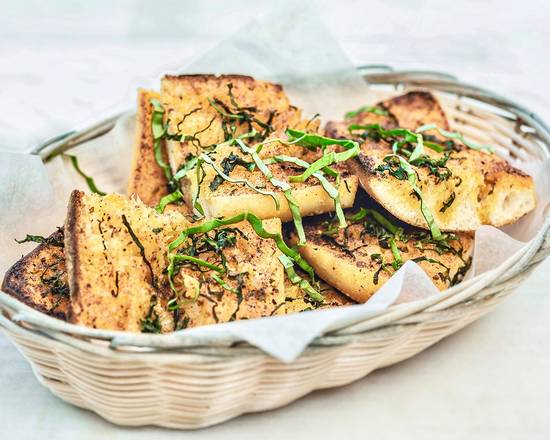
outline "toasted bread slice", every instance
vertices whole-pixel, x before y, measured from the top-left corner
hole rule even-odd
[[[229,217],[246,211],[254,214],[263,219],[278,218],[284,222],[292,220],[293,217],[286,197],[279,189],[273,186],[261,171],[255,170],[251,172],[240,166],[235,167],[231,174],[231,178],[245,180],[251,185],[264,191],[270,192],[274,196],[262,194],[242,184],[236,184],[223,181],[215,189],[212,185],[215,180],[219,178],[217,172],[209,164],[204,164],[202,168],[204,175],[198,176],[194,173],[190,178],[186,179],[183,186],[186,205],[192,206],[195,195],[200,188],[199,194],[197,199],[205,211],[206,215],[213,217]],[[315,178],[311,177],[303,183],[290,183],[292,195],[298,205],[302,216],[312,215],[334,211],[334,200],[330,198],[323,187]],[[358,178],[348,172],[346,164],[338,164],[332,168],[340,172],[341,178],[338,188],[340,198],[340,202],[343,207],[349,207],[353,205],[358,185]],[[288,181],[288,176],[301,174],[303,169],[288,163],[276,163],[268,166],[271,172],[275,178],[281,181]],[[231,155],[239,157],[250,162],[250,158],[230,147],[221,146],[209,156],[219,164]],[[335,186],[335,178],[326,177]],[[277,199],[280,206],[275,203],[273,196]]]
[[[2,285],[2,290],[35,309],[60,319],[65,320],[67,316],[69,305],[69,290],[65,265],[63,242],[63,230],[59,229],[48,237],[47,242],[39,244],[35,249],[15,263],[6,273]]]
[[[307,239],[306,245],[297,249],[314,269],[318,276],[354,300],[360,303],[366,302],[393,274],[399,266],[389,243],[393,235],[376,221],[372,216],[368,215],[358,221],[349,220],[349,225],[344,230],[334,227],[334,221],[326,216],[305,219],[304,223]],[[449,234],[445,242],[435,242],[426,231],[419,230],[400,223],[392,217],[391,222],[402,228],[394,239],[402,262],[410,260],[416,261],[425,271],[437,287],[442,290],[457,282],[468,268],[473,247],[473,238],[468,234]],[[376,210],[386,218],[391,217],[380,209]],[[358,210],[345,213],[350,219]],[[290,242],[297,243],[297,238],[292,234]]]
[[[190,158],[208,147],[218,145],[228,138],[255,130],[266,135],[261,138],[273,139],[283,136],[286,128],[307,128],[316,132],[319,123],[302,119],[300,110],[290,104],[281,86],[239,75],[226,75],[218,77],[210,75],[190,75],[192,76],[165,77],[162,83],[161,97],[169,127],[169,133],[185,136],[187,140],[181,142],[172,140],[167,143],[171,166],[175,172]],[[210,185],[218,174],[213,167],[205,164],[202,168],[205,174],[190,173],[181,180],[187,205],[191,205],[196,193],[200,204],[210,216],[230,216],[245,211],[251,212],[264,219],[276,217],[286,221],[292,218],[286,199],[280,190],[274,187],[259,169],[249,170],[238,166],[231,171],[231,178],[244,179],[254,186],[275,192],[282,208],[277,209],[273,200],[241,183],[225,182],[214,190]],[[333,211],[334,203],[316,179],[310,178],[306,183],[292,184],[292,191],[303,216]],[[267,158],[280,154],[293,156],[311,162],[319,157],[319,153],[312,152],[298,145],[284,145],[278,142],[267,142],[259,153],[260,157]],[[346,174],[341,181],[340,194],[342,206],[349,207],[353,202],[358,182],[355,176]],[[253,160],[236,146],[222,145],[209,154],[215,163],[219,165],[232,154],[242,157],[249,162]],[[279,164],[272,164],[268,166],[276,177],[286,181],[290,174],[300,174],[302,170]],[[224,117],[221,113],[232,114],[231,118]]]
[[[231,240],[224,238],[227,248],[223,252],[228,272],[221,276],[223,285],[214,279],[215,272],[195,265],[178,267],[174,282],[178,294],[175,298],[166,273],[168,244],[174,240],[180,232],[191,226],[184,216],[176,211],[160,214],[140,202],[117,195],[101,197],[74,191],[70,202],[65,234],[67,269],[71,294],[70,322],[97,328],[134,331],[170,331],[181,328],[239,319],[248,319],[269,315],[284,298],[284,269],[278,260],[279,251],[274,241],[261,239],[247,223],[233,225],[222,233],[232,234]],[[218,265],[221,250],[202,253],[196,241],[189,244],[195,256]],[[264,220],[264,228],[271,232],[281,232],[281,223],[279,219]]]
[[[458,142],[443,138],[436,130],[424,132],[424,138],[437,142],[446,142],[447,151],[439,153],[425,147],[425,154],[432,161],[438,161],[443,165],[436,168],[435,172],[427,165],[412,166],[417,175],[418,184],[426,204],[440,229],[447,231],[473,231],[483,224],[501,226],[512,223],[533,209],[535,205],[535,194],[533,179],[495,155],[471,149]],[[359,177],[360,185],[387,210],[404,222],[418,227],[427,228],[427,223],[420,209],[420,202],[408,181],[393,177],[383,159],[392,153],[392,140],[367,138],[361,145],[361,151],[356,160],[349,162],[349,169]],[[400,127],[414,129],[426,124],[434,124],[446,130],[448,125],[442,109],[433,96],[424,92],[413,92],[378,104],[389,111],[386,128],[394,128],[396,123]],[[348,122],[327,124],[327,135],[335,137],[349,137],[347,130]],[[374,123],[374,115],[362,114],[362,124]]]
[[[71,299],[69,318],[71,322],[95,328],[116,330],[141,331],[143,322],[153,304],[157,311],[167,300],[169,293],[163,271],[167,265],[166,250],[168,243],[175,238],[181,229],[188,227],[189,223],[183,215],[175,211],[161,215],[138,200],[114,194],[103,197],[74,191],[70,199],[65,231],[65,252]],[[157,315],[162,315],[161,324],[162,331],[170,331],[173,327],[168,315],[158,310]],[[139,250],[143,245],[143,256]]]

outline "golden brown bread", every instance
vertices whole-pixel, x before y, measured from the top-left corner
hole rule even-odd
[[[378,208],[373,208],[401,230],[395,235],[386,229],[369,214],[358,220],[353,220],[353,214],[359,213],[357,209],[346,213],[349,225],[344,229],[336,228],[333,220],[326,216],[305,219],[304,223],[307,239],[306,245],[297,249],[314,269],[319,277],[356,301],[362,303],[368,300],[393,274],[403,263],[409,260],[417,261],[438,288],[442,290],[459,281],[461,277],[468,267],[473,247],[473,239],[468,233],[449,234],[444,242],[435,242],[426,231],[418,230],[399,222]],[[401,262],[398,263],[390,244],[393,237]],[[292,234],[290,242],[297,243],[297,237]]]
[[[468,148],[457,141],[445,138],[434,129],[422,133],[425,140],[442,143],[450,149],[443,152],[437,152],[425,146],[424,153],[428,160],[421,164],[412,166],[417,176],[418,186],[422,193],[427,206],[433,215],[439,228],[446,231],[472,231],[484,224],[499,226],[512,223],[533,209],[535,205],[534,183],[531,177],[514,168],[497,155]],[[384,160],[392,152],[393,138],[384,138],[368,135],[361,144],[361,152],[356,159],[349,163],[350,171],[358,175],[361,186],[386,209],[404,222],[418,227],[427,228],[427,223],[420,209],[420,201],[407,180],[395,177]],[[425,124],[434,124],[446,130],[448,125],[442,109],[433,96],[426,92],[413,92],[406,95],[388,100],[378,105],[389,111],[382,121],[380,116],[368,112],[357,116],[359,123],[364,125],[380,123],[384,128],[402,127],[416,129]],[[326,135],[334,137],[349,137],[348,121],[341,123],[328,123]],[[354,135],[361,135],[363,131],[357,130]]]
[[[159,299],[156,309],[161,308],[168,299],[169,291],[162,273],[167,264],[165,248],[174,239],[180,229],[187,227],[188,223],[184,216],[175,211],[162,215],[138,201],[114,194],[103,197],[74,191],[70,199],[65,229],[65,253],[71,300],[69,318],[71,322],[96,328],[118,330],[142,331],[141,324],[155,298]],[[169,331],[173,325],[166,316],[162,321],[162,330]],[[131,230],[145,250],[142,257],[138,244],[133,240]]]
[[[69,318],[71,322],[96,328],[135,331],[144,330],[144,321],[164,332],[180,328],[239,319],[248,319],[269,315],[284,299],[284,269],[278,260],[279,251],[273,240],[262,240],[247,223],[234,225],[223,233],[232,235],[231,241],[225,236],[223,243],[229,243],[223,254],[228,270],[223,277],[224,287],[211,276],[213,272],[193,265],[179,267],[174,282],[178,295],[175,300],[166,273],[168,244],[174,240],[180,232],[190,226],[185,216],[175,211],[161,214],[137,201],[118,195],[88,195],[75,191],[72,196],[66,224],[65,241],[67,269],[71,294],[71,307]],[[214,264],[221,255],[219,249],[193,254]],[[281,226],[280,219],[264,220],[264,228],[271,232],[280,232]],[[177,304],[177,313],[168,304]]]
[[[2,290],[35,309],[60,319],[66,319],[69,306],[69,291],[66,272],[63,245],[63,230],[59,229],[48,237],[45,243],[41,243],[37,247],[14,264],[6,273],[2,285]]]
[[[259,134],[251,143],[284,137],[285,128],[306,128],[311,131],[318,131],[318,121],[308,121],[302,119],[300,110],[290,104],[280,85],[256,80],[250,77],[235,75],[189,75],[177,77],[167,76],[162,80],[161,98],[169,128],[167,132],[187,137],[183,142],[168,140],[168,149],[171,165],[174,172],[184,165],[190,156],[206,151],[213,145],[219,146],[208,154],[219,168],[231,155],[240,157],[246,162],[252,162],[250,155],[243,153],[239,147],[234,145],[219,145],[230,137],[256,130]],[[280,189],[274,188],[264,174],[258,169],[250,170],[238,165],[230,171],[230,178],[245,179],[255,187],[275,192],[280,203],[279,209],[270,197],[259,193],[242,183],[224,182],[214,189],[211,184],[218,174],[214,167],[203,163],[200,173],[192,172],[181,180],[186,205],[191,206],[195,197],[209,216],[232,216],[244,211],[251,212],[264,219],[276,217],[286,221],[293,219],[286,200]],[[334,211],[334,202],[314,177],[305,182],[292,184],[292,193],[298,204],[302,216]],[[320,153],[312,152],[298,145],[284,145],[278,142],[267,142],[258,154],[263,160],[282,153],[311,162],[318,158]],[[352,206],[358,184],[357,178],[347,173],[343,178],[339,188],[342,207]],[[275,176],[285,181],[293,174],[300,174],[303,170],[293,166],[275,163],[268,166]]]

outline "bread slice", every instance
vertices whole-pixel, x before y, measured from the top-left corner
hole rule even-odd
[[[392,266],[395,258],[390,245],[390,239],[393,235],[369,215],[360,220],[352,220],[358,209],[346,211],[349,225],[344,229],[335,228],[334,220],[326,216],[305,219],[304,223],[307,239],[306,245],[297,249],[314,269],[317,275],[329,284],[359,303],[366,302],[393,274],[400,265]],[[473,238],[467,233],[449,234],[444,244],[433,241],[428,232],[405,225],[378,207],[370,207],[402,230],[394,238],[402,263],[411,260],[416,261],[424,270],[438,288],[442,290],[458,282],[469,266],[473,247]],[[292,244],[297,242],[297,238],[294,234],[290,236]]]
[[[273,196],[267,195],[255,191],[244,185],[231,183],[224,181],[215,189],[211,186],[218,175],[214,168],[206,164],[202,168],[204,173],[199,180],[194,173],[189,179],[185,179],[183,189],[186,205],[192,206],[195,195],[199,190],[198,201],[205,211],[206,215],[212,217],[229,217],[247,211],[252,213],[263,219],[278,218],[284,222],[291,221],[293,217],[286,197],[281,191],[270,183],[262,172],[256,170],[252,172],[240,166],[235,167],[230,176],[234,179],[246,180],[249,184],[266,192],[271,192]],[[292,195],[298,205],[302,216],[312,215],[334,211],[334,200],[330,198],[320,183],[313,177],[302,183],[290,183]],[[343,207],[349,207],[353,205],[358,185],[358,178],[348,172],[346,164],[338,164],[332,168],[340,172],[341,179],[337,188],[339,192],[340,202]],[[289,176],[302,174],[303,169],[289,163],[276,163],[269,166],[270,170],[275,178],[287,182]],[[220,146],[209,156],[218,164],[223,162],[225,158],[237,156],[250,163],[250,158],[233,148],[225,146]],[[326,178],[336,187],[335,179],[331,177]],[[279,206],[274,202],[273,195],[278,201]]]
[[[169,127],[169,133],[187,136],[187,141],[181,142],[172,140],[168,142],[168,151],[173,171],[178,170],[185,164],[189,157],[207,151],[214,162],[219,165],[232,154],[241,157],[248,162],[252,161],[251,157],[244,153],[236,146],[218,146],[215,151],[210,152],[212,146],[220,144],[229,137],[236,136],[255,130],[266,133],[266,139],[283,138],[285,128],[298,128],[316,131],[319,123],[303,120],[299,109],[291,105],[280,85],[256,80],[250,77],[237,75],[189,75],[177,77],[168,76],[163,79],[161,97]],[[279,189],[274,187],[259,169],[250,170],[237,166],[229,173],[232,178],[245,179],[254,186],[275,192],[280,203],[280,210],[270,197],[261,194],[242,183],[224,182],[213,190],[211,184],[218,174],[210,165],[204,163],[201,173],[192,172],[181,180],[187,205],[192,205],[196,195],[199,202],[209,216],[231,216],[247,210],[264,219],[276,217],[286,222],[292,218],[286,199]],[[292,184],[292,193],[298,203],[302,216],[334,211],[334,202],[314,177],[303,183]],[[280,154],[297,157],[312,163],[320,155],[297,145],[284,145],[278,142],[268,142],[259,153],[262,160]],[[358,182],[356,177],[346,173],[343,177],[339,188],[342,207],[349,207],[353,202]],[[283,164],[272,164],[268,166],[276,177],[286,181],[289,175],[300,174],[304,170]],[[245,119],[225,119],[218,110],[238,115]],[[231,135],[226,134],[228,130],[232,130]]]
[[[439,176],[426,166],[413,166],[425,202],[440,229],[447,231],[473,231],[483,224],[502,226],[514,222],[534,208],[535,204],[534,184],[532,178],[509,164],[503,159],[493,154],[468,148],[456,140],[450,142],[436,131],[432,130],[423,133],[425,139],[437,142],[447,142],[448,151],[439,153],[425,147],[425,155],[434,160],[445,164],[438,168]],[[427,228],[427,222],[420,209],[420,201],[407,180],[401,180],[389,174],[383,158],[392,153],[392,142],[381,139],[366,138],[361,145],[361,152],[355,160],[349,163],[350,171],[358,176],[361,186],[386,209],[398,218],[411,225]],[[386,128],[393,128],[397,125],[404,128],[415,129],[424,124],[435,124],[444,129],[449,128],[443,111],[433,96],[425,92],[414,92],[378,104],[388,111]],[[347,130],[348,122],[327,124],[327,136],[338,137],[351,136]],[[362,114],[362,124],[379,123],[381,119],[370,114]],[[440,175],[449,173],[443,180]],[[445,153],[450,157],[444,161]]]
[[[74,323],[95,328],[116,330],[141,331],[143,322],[153,302],[159,310],[170,296],[163,272],[167,265],[166,250],[168,243],[176,237],[180,229],[186,228],[189,224],[184,216],[174,211],[161,215],[138,200],[114,194],[101,196],[74,191],[70,199],[65,229],[65,254],[71,297],[69,320]],[[170,331],[173,327],[168,314],[157,311],[162,317],[162,331]],[[130,229],[145,249],[142,257],[139,247],[132,237]]]
[[[14,264],[6,273],[2,285],[2,290],[18,299],[33,308],[54,317],[65,320],[69,309],[69,290],[65,265],[63,242],[63,230],[59,229],[48,237],[45,243],[41,243],[37,247]]]
[[[280,252],[273,240],[260,238],[246,221],[215,230],[219,232],[228,231],[229,234],[236,234],[237,240],[235,246],[226,248],[223,252],[227,261],[228,273],[222,276],[225,286],[214,280],[210,273],[198,274],[196,268],[183,266],[175,281],[178,292],[178,303],[182,305],[178,328],[205,325],[242,319],[250,319],[272,315],[285,299],[285,276],[284,269],[278,258]],[[279,219],[263,220],[263,228],[272,233],[281,233],[281,223]],[[199,257],[212,262],[219,261],[219,257],[207,251]],[[208,237],[214,238],[214,230]]]
[[[239,319],[248,319],[269,315],[284,298],[284,269],[278,259],[279,251],[274,241],[260,238],[247,223],[231,225],[225,233],[233,235],[233,242],[223,251],[228,273],[220,275],[225,287],[213,278],[213,271],[193,265],[180,267],[173,280],[178,294],[171,307],[168,302],[174,298],[166,272],[168,244],[190,225],[185,216],[175,211],[159,214],[139,201],[112,194],[102,197],[74,191],[71,198],[65,230],[65,243],[67,270],[71,294],[70,322],[97,328],[138,332],[143,330],[167,332],[181,328]],[[196,256],[217,265],[221,253],[212,251],[201,254],[197,242],[189,242],[185,246],[192,245]],[[280,219],[264,220],[264,228],[271,232],[281,232]],[[143,255],[138,243],[143,247]]]

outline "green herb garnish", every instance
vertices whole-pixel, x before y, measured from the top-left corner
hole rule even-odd
[[[453,139],[457,139],[470,148],[476,150],[487,151],[494,154],[494,147],[486,145],[482,145],[469,141],[465,140],[462,134],[457,132],[451,132],[440,128],[435,124],[427,124],[418,128],[415,132],[420,133],[426,131],[435,130],[439,132],[442,136]]]
[[[448,199],[443,202],[443,206],[441,207],[439,211],[443,213],[452,205],[456,197],[456,195],[454,191],[453,191],[450,195]]]
[[[240,157],[231,152],[230,155],[221,160],[221,167],[226,175],[228,175],[234,170],[236,166],[240,166],[244,168],[249,171],[252,171],[254,168],[254,164],[250,162],[245,161]],[[209,187],[211,191],[215,191],[225,180],[224,178],[217,174],[210,184]]]
[[[18,244],[29,242],[33,242],[41,244],[45,244],[59,247],[63,248],[64,244],[63,237],[59,237],[55,236],[45,237],[38,235],[31,235],[27,234],[24,239],[19,240],[15,239]]]
[[[152,266],[145,253],[145,249],[137,236],[133,230],[125,215],[123,213],[121,217],[123,223],[127,230],[132,240],[138,248],[141,256],[145,264],[148,268],[150,273],[150,282],[153,288],[157,289],[158,287],[157,279],[154,273]]]
[[[150,300],[150,304],[148,312],[145,317],[140,321],[143,334],[144,333],[161,333],[160,319],[158,315],[155,310],[155,307],[157,303],[157,295],[152,295]]]
[[[85,179],[87,185],[91,192],[102,196],[106,195],[106,193],[98,189],[95,183],[93,178],[85,174],[79,166],[77,157],[73,155],[65,154],[64,152],[63,156],[69,158],[73,166],[77,173]]]
[[[401,180],[407,180],[420,201],[420,207],[422,214],[425,219],[433,237],[436,241],[442,237],[441,232],[431,212],[424,199],[422,192],[417,184],[417,177],[416,173],[407,160],[396,154],[391,155],[387,155],[384,159],[387,165],[382,165],[377,168],[377,171],[384,171],[388,170],[393,176]]]
[[[375,106],[363,106],[359,108],[359,109],[345,113],[344,117],[345,119],[349,119],[354,117],[362,113],[372,113],[381,116],[388,116],[389,112],[383,108]]]
[[[177,257],[179,253],[175,251],[191,237],[198,234],[204,234],[215,229],[244,221],[248,222],[258,236],[264,239],[270,239],[274,240],[279,250],[307,273],[313,281],[314,277],[313,268],[308,264],[298,252],[288,246],[284,241],[281,235],[277,233],[271,233],[265,230],[262,222],[258,217],[251,213],[245,212],[227,219],[214,219],[197,226],[191,227],[181,232],[175,240],[168,245],[168,258],[169,264],[166,270],[168,275],[170,285],[174,293],[178,294],[174,284],[174,279],[177,270],[176,263]],[[223,270],[218,273],[225,273]]]

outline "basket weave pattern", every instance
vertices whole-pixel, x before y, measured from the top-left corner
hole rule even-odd
[[[340,386],[364,377],[372,371],[407,359],[486,314],[518,286],[550,252],[548,220],[540,236],[513,265],[485,282],[469,285],[446,299],[422,310],[407,307],[389,311],[353,327],[316,339],[296,361],[286,365],[245,344],[229,347],[200,347],[177,350],[155,349],[136,351],[109,348],[108,341],[51,330],[17,319],[18,308],[0,301],[0,325],[31,364],[38,379],[58,397],[79,407],[90,409],[111,422],[122,425],[153,425],[183,429],[199,428],[222,422],[242,414],[280,407],[316,389]],[[414,88],[422,87],[435,91],[451,120],[452,128],[462,132],[472,140],[497,146],[499,153],[526,160],[541,159],[549,156],[550,133],[542,123],[519,107],[484,91],[464,85],[444,75],[392,72],[366,75],[380,99],[403,92],[403,86]],[[112,120],[59,142],[57,148],[67,148],[112,126]],[[518,131],[518,124],[522,124],[525,133]]]

